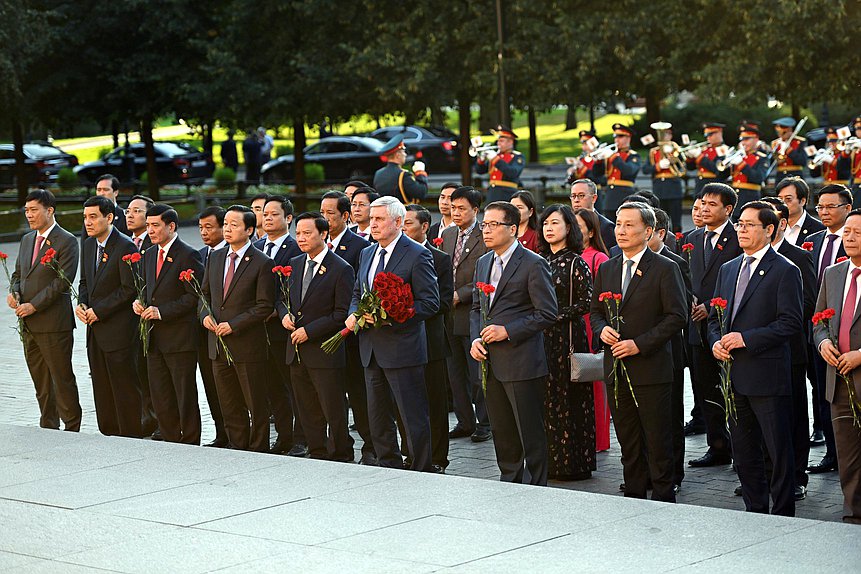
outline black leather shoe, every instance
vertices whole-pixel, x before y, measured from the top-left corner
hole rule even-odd
[[[742,496],[742,486],[740,485],[734,489],[734,495],[737,496]]]
[[[687,422],[684,426],[684,436],[690,436],[702,434],[706,432],[705,426],[701,424],[696,423],[692,420]]]
[[[625,492],[626,488],[626,485],[623,481],[619,486],[619,491],[624,492]]]
[[[358,463],[360,465],[374,466],[378,466],[378,462],[375,456],[371,453],[363,453],[361,458]]]
[[[796,486],[794,490],[794,498],[797,502],[805,499],[807,494],[807,486]]]
[[[823,430],[814,430],[810,437],[809,444],[811,446],[820,446],[825,444],[825,439]]]
[[[153,432],[151,436],[151,440],[156,441],[163,441],[163,437],[162,436],[159,428],[156,428],[154,432]]]
[[[438,465],[432,465],[432,469],[429,473],[440,474],[445,474],[445,469]]]
[[[724,454],[720,455],[716,455],[710,452],[708,452],[700,458],[688,461],[688,466],[693,467],[708,467],[729,464],[732,462],[731,456]]]
[[[203,446],[207,447],[220,448],[226,448],[229,446],[229,442],[227,438],[221,437],[222,438],[217,438],[211,442],[203,445]]]
[[[679,484],[674,484],[673,486],[673,490],[674,494],[679,494],[679,493],[681,489],[681,485]]]
[[[488,441],[492,438],[492,432],[488,429],[477,429],[471,436],[471,441],[476,443]]]
[[[291,444],[285,441],[278,437],[275,442],[271,444],[269,452],[272,454],[284,454],[291,450],[290,449]]]
[[[301,444],[296,444],[287,452],[287,456],[296,457],[306,457],[309,452],[307,445]]]
[[[449,433],[449,438],[452,439],[469,437],[476,431],[471,431],[464,428],[460,426],[455,426]]]
[[[838,470],[838,463],[836,457],[827,455],[816,465],[807,466],[807,472],[811,474],[819,474]]]

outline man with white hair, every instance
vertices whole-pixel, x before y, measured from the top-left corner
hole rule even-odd
[[[429,251],[405,235],[402,230],[406,212],[405,207],[394,197],[382,197],[372,202],[370,209],[370,232],[377,243],[367,247],[362,251],[351,304],[345,325],[353,330],[357,322],[356,312],[363,293],[373,288],[374,277],[383,272],[400,276],[413,290],[415,316],[402,323],[395,323],[360,330],[358,335],[362,363],[365,369],[370,430],[379,464],[384,467],[403,468],[403,461],[398,444],[396,426],[393,414],[396,408],[401,415],[406,431],[406,439],[412,459],[411,470],[433,472],[428,398],[424,379],[427,360],[427,344],[424,321],[437,313],[440,303],[438,284],[432,257]],[[367,322],[373,322],[371,315],[364,315]]]

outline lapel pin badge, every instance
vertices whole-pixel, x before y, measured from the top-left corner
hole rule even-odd
[[[346,250],[346,246],[341,245],[340,247],[339,245],[340,250]]]
[[[635,273],[637,276],[641,276],[643,275],[641,270],[639,269],[637,269]]]
[[[760,276],[762,276],[766,273],[762,270],[760,270],[759,273]]]
[[[167,261],[172,263],[173,261],[172,257],[167,257]]]
[[[243,259],[246,261],[250,261],[250,257],[247,256]]]

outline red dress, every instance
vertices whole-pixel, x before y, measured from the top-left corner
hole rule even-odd
[[[595,408],[596,434],[596,451],[600,452],[610,449],[610,414],[604,381],[593,381]],[[593,278],[593,282],[598,267],[609,259],[607,255],[590,246],[584,250],[582,257],[589,267]],[[590,351],[595,351],[592,347],[592,333],[589,316],[587,313],[584,318]]]
[[[538,238],[536,233],[532,228],[527,228],[527,231],[522,234],[518,239],[522,246],[536,253],[538,252]]]

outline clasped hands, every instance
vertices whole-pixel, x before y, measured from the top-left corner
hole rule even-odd
[[[481,330],[480,337],[475,339],[472,343],[470,351],[470,355],[477,361],[484,361],[487,357],[487,353],[486,344],[508,340],[509,336],[505,327],[497,325],[488,325]]]
[[[209,315],[203,319],[203,326],[218,336],[222,337],[233,333],[232,329],[229,323],[227,322],[216,323],[214,319],[211,315]]]
[[[744,348],[746,345],[740,332],[732,332],[727,334],[714,344],[712,349],[713,355],[717,360],[724,361],[731,359],[731,351],[735,349]]]
[[[7,295],[7,305],[14,310],[17,317],[21,318],[29,316],[36,312],[36,308],[30,303],[20,303],[18,294],[11,293]]]
[[[291,344],[297,345],[305,342],[309,340],[309,338],[304,327],[297,329],[296,328],[292,315],[288,314],[282,318],[282,326],[286,329],[293,332],[291,335]]]
[[[830,365],[834,367],[842,375],[847,375],[860,366],[861,366],[861,351],[854,350],[841,354],[829,338],[820,343],[819,351],[823,359]]]
[[[601,341],[610,346],[611,352],[615,359],[622,359],[630,356],[634,356],[641,353],[635,342],[631,339],[622,340],[620,335],[616,330],[609,326],[605,326],[602,330],[600,336]]]
[[[143,319],[146,320],[161,320],[160,312],[157,307],[153,306],[144,307],[138,300],[135,300],[132,305],[133,311]]]
[[[78,319],[85,324],[90,325],[100,320],[95,313],[92,308],[88,308],[85,304],[81,303],[75,309],[75,314]]]

